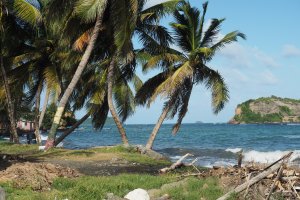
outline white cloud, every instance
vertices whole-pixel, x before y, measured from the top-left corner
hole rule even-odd
[[[223,49],[220,51],[220,55],[223,56],[228,59],[228,60],[232,66],[239,68],[244,67],[242,68],[247,67],[252,68],[257,66],[258,65],[265,67],[272,67],[270,68],[278,67],[280,66],[279,62],[278,62],[271,56],[257,48],[244,46],[239,43],[233,43],[229,45],[228,45]]]
[[[269,67],[278,67],[280,66],[278,62],[272,57],[263,52],[256,48],[254,49],[253,49],[255,57],[256,57],[256,59],[266,66]]]
[[[283,48],[282,54],[287,57],[299,57],[300,55],[300,49],[293,45],[287,44],[288,45],[284,45]]]
[[[265,71],[260,74],[261,82],[261,83],[271,85],[277,84],[279,82],[278,78],[270,71],[269,70]]]

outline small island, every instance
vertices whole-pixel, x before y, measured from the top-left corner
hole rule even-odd
[[[296,99],[276,97],[275,95],[270,97],[262,97],[255,100],[251,99],[238,105],[235,111],[235,116],[228,123],[235,124],[269,124],[267,123],[277,124],[300,123],[300,100]]]

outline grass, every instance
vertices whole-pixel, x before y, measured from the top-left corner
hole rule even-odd
[[[71,200],[82,199],[104,199],[107,193],[113,193],[119,196],[123,196],[132,190],[137,188],[150,189],[159,188],[164,184],[178,181],[177,177],[179,174],[195,170],[192,168],[187,168],[183,170],[176,170],[175,172],[159,176],[143,174],[125,174],[114,176],[83,176],[75,179],[61,178],[57,178],[53,183],[50,190],[42,192],[34,191],[29,188],[21,189],[14,188],[13,183],[11,182],[0,183],[7,193],[7,199],[34,200],[67,199]],[[49,158],[70,159],[77,159],[83,161],[90,159],[95,159],[98,157],[109,156],[113,155],[126,160],[151,166],[158,164],[170,164],[170,161],[162,160],[157,161],[144,155],[139,154],[134,148],[126,148],[122,146],[95,148],[84,150],[53,149],[46,152],[39,151],[37,145],[17,145],[5,142],[0,142],[0,153],[15,154],[21,154],[31,158],[45,159]],[[224,193],[218,183],[218,179],[212,178],[204,179],[188,178],[187,183],[176,188],[162,189],[161,195],[168,193],[175,200],[186,200],[199,199],[202,197],[207,200],[211,199],[215,199]],[[205,170],[204,168],[198,169]]]
[[[27,189],[23,190],[15,189],[8,183],[0,185],[5,188],[8,198],[6,199],[39,200],[68,199],[70,200],[85,199],[93,200],[104,199],[107,193],[113,193],[121,197],[125,195],[130,191],[137,188],[142,188],[147,190],[156,188],[159,189],[164,184],[176,181],[175,177],[171,175],[158,176],[134,174],[122,174],[122,175],[106,177],[94,177],[86,176],[74,179],[59,178],[54,181],[50,191],[42,192],[38,192]],[[159,193],[162,195],[167,193],[171,196],[173,200],[190,200],[201,199],[212,200],[216,199],[222,195],[223,191],[220,187],[216,178],[201,179],[191,178],[187,178],[186,184],[176,187],[163,190]]]
[[[167,160],[155,160],[145,155],[142,155],[136,151],[136,149],[132,147],[126,148],[122,146],[102,147],[83,150],[72,150],[57,148],[51,149],[46,152],[38,150],[38,145],[15,144],[7,142],[0,142],[0,153],[5,154],[20,154],[29,157],[27,158],[42,159],[53,159],[57,158],[61,159],[62,158],[66,159],[66,158],[74,160],[93,159],[109,159],[114,156],[128,161],[142,164],[157,165],[165,165],[172,164]]]
[[[163,190],[160,195],[166,194],[166,193],[170,195],[172,199],[177,200],[194,200],[203,198],[207,200],[214,200],[221,196],[222,196],[223,192],[219,185],[217,180],[216,178],[200,179],[194,178],[190,178],[185,185],[181,186],[181,188],[174,188]]]
[[[0,153],[7,154],[34,154],[39,153],[38,146],[36,145],[23,145],[15,144],[8,142],[0,141]]]

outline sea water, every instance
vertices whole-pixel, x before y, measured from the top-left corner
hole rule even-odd
[[[153,146],[154,150],[158,151],[174,160],[187,153],[195,155],[189,159],[198,158],[197,165],[206,166],[210,167],[214,165],[233,165],[237,163],[237,152],[243,150],[244,160],[242,161],[268,163],[273,162],[289,151],[295,151],[291,159],[295,163],[300,164],[300,125],[240,125],[195,123],[193,124],[182,124],[180,130],[176,135],[172,135],[172,124],[166,124],[162,125]],[[94,130],[91,124],[84,123],[63,141],[63,147],[71,149],[84,149],[92,147],[121,144],[121,139],[118,131],[115,125],[107,125],[100,131]],[[124,125],[130,144],[143,144],[145,145],[154,126],[153,124],[147,125],[137,124],[139,125]],[[46,140],[46,134],[42,137]]]

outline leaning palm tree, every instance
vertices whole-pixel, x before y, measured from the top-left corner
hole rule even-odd
[[[8,1],[4,0],[0,2],[0,39],[1,37],[0,46],[0,64],[3,82],[5,90],[6,101],[11,131],[12,137],[14,142],[17,143],[19,142],[16,126],[14,105],[12,95],[11,97],[11,92],[8,79],[6,74],[6,70],[4,66],[4,56],[8,57],[7,53],[7,49],[9,45],[5,47],[5,41],[9,40],[10,35],[6,34],[7,27],[5,26],[10,26],[9,22],[10,23],[16,24],[20,26],[22,20],[32,25],[36,25],[41,19],[41,15],[39,11],[35,6],[24,0]],[[10,19],[14,18],[14,20]]]
[[[127,136],[121,122],[118,118],[116,111],[113,104],[112,91],[113,79],[115,68],[120,63],[126,66],[133,66],[128,64],[134,60],[134,56],[132,48],[133,46],[131,41],[134,31],[139,32],[139,36],[143,43],[149,45],[149,42],[146,38],[154,40],[161,37],[166,36],[160,41],[167,41],[169,38],[166,30],[156,24],[158,18],[164,15],[166,10],[168,10],[179,0],[174,0],[143,10],[147,12],[142,12],[145,1],[136,1],[115,0],[107,2],[108,1],[102,0],[92,1],[80,0],[75,7],[75,13],[88,23],[94,23],[96,21],[93,31],[89,29],[83,32],[81,39],[86,39],[88,44],[75,74],[65,93],[61,99],[51,128],[48,137],[46,145],[46,149],[52,147],[56,136],[56,131],[63,112],[68,100],[84,69],[88,62],[97,39],[100,29],[104,32],[107,30],[114,30],[111,32],[114,37],[114,41],[110,49],[114,49],[114,53],[110,52],[111,60],[108,70],[108,81],[107,85],[108,95],[107,94],[109,108],[123,139],[123,144],[128,144]],[[105,18],[109,23],[104,24],[102,19]],[[135,28],[139,25],[139,28]]]
[[[158,67],[163,68],[162,72],[148,80],[137,94],[136,99],[137,103],[143,105],[148,104],[148,106],[155,100],[158,95],[166,99],[163,110],[152,132],[146,145],[146,148],[151,149],[154,141],[161,125],[166,118],[172,118],[178,115],[177,123],[173,127],[173,134],[176,134],[179,129],[183,119],[188,110],[188,104],[194,85],[203,84],[212,91],[212,102],[213,110],[215,114],[222,110],[229,97],[227,88],[223,78],[218,72],[208,66],[207,63],[211,61],[216,52],[227,44],[237,41],[238,37],[245,38],[245,35],[237,31],[230,32],[221,39],[217,40],[221,25],[224,19],[212,19],[208,28],[204,31],[205,16],[208,3],[203,3],[203,9],[201,17],[200,12],[197,8],[191,6],[189,2],[185,2],[180,5],[174,13],[175,22],[170,24],[174,32],[175,43],[181,50],[167,48],[160,54],[153,55],[147,59],[143,66],[144,70],[149,70]],[[147,57],[147,51],[141,51],[142,57]]]
[[[62,140],[70,134],[91,115],[93,127],[98,130],[102,129],[108,116],[109,109],[106,86],[107,82],[107,66],[110,62],[108,57],[98,62],[88,65],[79,82],[78,86],[75,88],[74,93],[71,97],[71,102],[74,102],[72,106],[73,109],[76,110],[86,107],[87,113],[76,123],[69,129],[67,130],[55,140],[55,146],[59,144]],[[115,77],[118,77],[119,79],[113,87],[113,95],[115,102],[117,111],[119,116],[123,122],[130,116],[134,113],[135,109],[134,97],[134,93],[133,88],[136,92],[142,85],[142,82],[137,75],[134,74],[130,81],[126,80],[121,74],[120,68],[117,68]],[[129,83],[132,83],[133,89],[129,86]]]
[[[112,58],[108,68],[107,83],[108,103],[111,114],[117,126],[122,138],[124,144],[128,146],[128,141],[125,130],[115,110],[113,102],[113,84],[115,84],[115,77],[116,66],[120,65],[124,65],[127,70],[133,67],[132,73],[126,74],[126,76],[130,78],[134,71],[135,65],[135,58],[136,56],[133,49],[132,38],[135,34],[139,39],[144,49],[155,49],[162,45],[167,46],[171,42],[171,38],[166,28],[158,24],[161,17],[174,10],[177,4],[182,1],[177,0],[173,0],[158,4],[144,10],[145,2],[147,1],[134,1],[130,2],[126,1],[122,2],[125,6],[119,8],[119,1],[111,4],[115,12],[111,12],[113,28],[113,32],[115,36],[114,45],[115,45],[113,53],[111,52]]]
[[[87,7],[85,6],[92,6],[94,10],[95,9],[93,14],[95,15],[96,21],[93,29],[87,46],[79,64],[74,75],[72,79],[59,102],[57,110],[54,117],[53,123],[49,132],[47,140],[45,150],[54,146],[54,141],[56,136],[56,132],[59,126],[59,124],[66,106],[68,102],[68,100],[76,85],[83,71],[87,64],[91,54],[94,48],[95,43],[98,37],[102,24],[103,17],[105,9],[107,4],[107,0],[101,0],[103,1],[98,0],[100,1],[94,1],[94,4],[82,4],[78,3],[77,8],[77,12],[81,13],[83,9]],[[86,20],[91,21],[90,16],[86,16]]]

